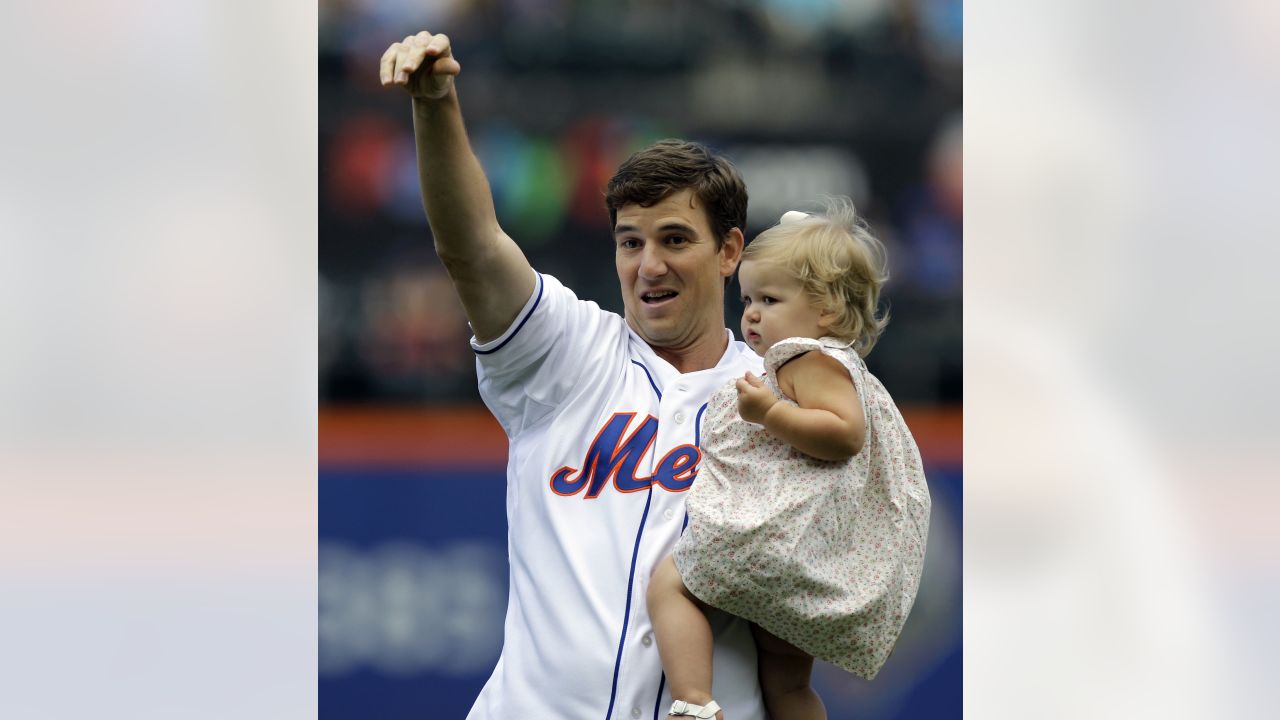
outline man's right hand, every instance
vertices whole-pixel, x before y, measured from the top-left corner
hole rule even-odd
[[[380,77],[382,86],[397,85],[404,87],[412,97],[432,100],[446,97],[453,85],[453,78],[460,73],[460,64],[453,58],[449,38],[443,34],[434,34],[424,31],[391,45],[381,58]]]

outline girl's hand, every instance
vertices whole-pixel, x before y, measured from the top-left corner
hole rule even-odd
[[[764,425],[764,417],[778,400],[773,391],[758,378],[748,371],[744,376],[736,381],[736,387],[738,394],[738,407],[740,416],[746,421]]]

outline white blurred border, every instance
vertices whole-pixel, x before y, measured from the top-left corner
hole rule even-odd
[[[979,1],[966,3],[965,446],[966,487],[965,626],[966,714],[976,718],[1259,717],[1274,715],[1280,578],[1275,526],[1277,409],[1272,291],[1280,248],[1273,210],[1280,206],[1278,166],[1280,6],[1264,2],[1124,4],[1097,2],[1020,3]]]
[[[0,121],[0,506],[0,718],[305,718],[317,715],[316,644],[316,6],[306,3],[126,2],[6,4],[0,12],[0,78],[6,91]]]

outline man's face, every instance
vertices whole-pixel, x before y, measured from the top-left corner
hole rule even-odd
[[[618,210],[615,228],[615,257],[628,325],[654,348],[677,350],[691,347],[711,334],[720,339],[724,332],[723,302],[724,279],[733,273],[741,254],[742,240],[740,232],[734,231],[719,250],[704,208],[689,188],[666,197],[649,208],[629,203]]]

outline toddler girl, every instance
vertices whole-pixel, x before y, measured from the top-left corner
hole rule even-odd
[[[885,279],[884,251],[845,199],[834,199],[821,216],[791,211],[746,247],[739,272],[744,310],[741,327],[746,342],[765,358],[765,380],[749,374],[715,393],[706,408],[700,472],[687,501],[688,531],[654,573],[646,598],[674,703],[668,716],[724,719],[711,695],[712,636],[703,611],[711,606],[751,621],[757,644],[761,685],[770,720],[824,719],[826,710],[808,683],[815,656],[870,680],[888,658],[914,600],[921,574],[931,503],[916,445],[890,395],[862,362],[888,321],[877,313],[879,291]]]

